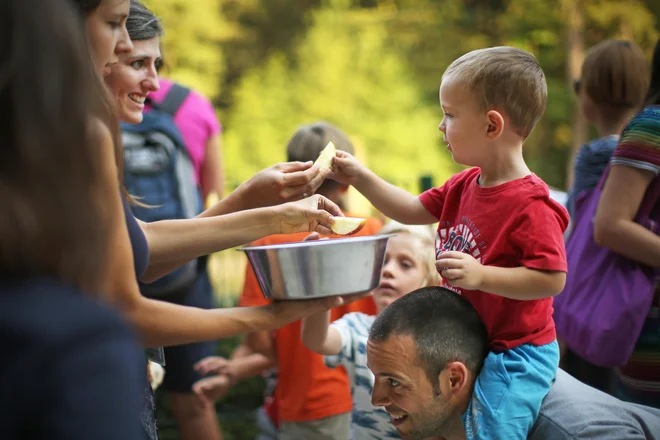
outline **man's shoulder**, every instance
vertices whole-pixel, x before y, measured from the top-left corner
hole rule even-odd
[[[611,440],[620,439],[657,439],[658,437],[648,437],[649,433],[660,433],[660,410],[653,409],[624,402],[597,390],[577,380],[560,369],[549,393],[543,401],[538,418],[528,438],[532,440],[557,439]]]

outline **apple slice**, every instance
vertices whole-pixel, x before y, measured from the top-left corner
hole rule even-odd
[[[331,229],[335,234],[340,235],[352,235],[357,233],[363,228],[366,223],[366,219],[362,218],[346,217],[335,217],[335,222],[331,225]]]
[[[336,154],[336,148],[332,142],[328,142],[327,146],[324,149],[319,155],[319,156],[315,162],[315,166],[316,164],[322,170],[330,169],[332,165],[332,159]]]

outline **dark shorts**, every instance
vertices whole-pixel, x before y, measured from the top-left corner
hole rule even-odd
[[[214,355],[216,351],[216,341],[211,341],[184,345],[165,347],[165,369],[166,373],[162,384],[158,389],[171,392],[191,393],[193,384],[202,377],[194,369],[194,364],[205,357]],[[213,308],[213,290],[207,270],[203,268],[199,272],[198,276],[193,285],[184,291],[169,295],[159,299],[176,304],[207,309]]]

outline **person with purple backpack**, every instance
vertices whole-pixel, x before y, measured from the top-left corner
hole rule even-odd
[[[612,40],[604,40],[590,49],[583,63],[580,79],[573,83],[581,111],[587,120],[596,130],[598,137],[581,146],[574,161],[573,184],[569,191],[567,206],[573,225],[581,219],[575,211],[576,200],[584,196],[596,187],[603,174],[618,143],[621,131],[642,105],[649,83],[648,64],[643,52],[637,45],[630,41]],[[594,365],[584,359],[576,352],[568,348],[562,352],[562,365],[567,372],[585,383],[606,392],[611,391],[612,369]]]
[[[652,270],[656,277],[654,292],[638,292],[647,295],[646,317],[632,353],[626,364],[616,368],[615,394],[622,399],[660,408],[660,290],[658,286],[658,270],[660,266],[660,199],[660,66],[660,39],[655,47],[652,65],[651,81],[644,109],[633,118],[624,130],[611,162],[611,169],[603,190],[594,222],[594,237],[597,243]],[[650,205],[649,219],[654,227],[650,228],[635,222],[636,215],[644,204]]]
[[[658,279],[660,264],[660,146],[660,40],[654,50],[650,86],[642,109],[624,128],[612,158],[599,183],[592,192],[577,200],[575,211],[580,216],[567,243],[569,271],[565,290],[555,301],[555,318],[558,334],[572,350],[591,363],[602,367],[615,368],[613,394],[621,399],[660,408],[660,296],[658,288]]]

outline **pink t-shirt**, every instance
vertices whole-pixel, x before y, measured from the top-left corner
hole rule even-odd
[[[209,139],[221,131],[221,126],[218,120],[213,107],[210,101],[195,91],[191,91],[179,109],[174,118],[175,123],[180,130],[194,166],[197,183],[200,184],[200,171],[205,159],[206,148],[206,144]],[[173,81],[163,78],[159,78],[160,86],[160,90],[156,92],[152,92],[148,95],[153,101],[158,103],[162,102],[173,85]],[[150,110],[150,106],[146,106],[145,112]]]

